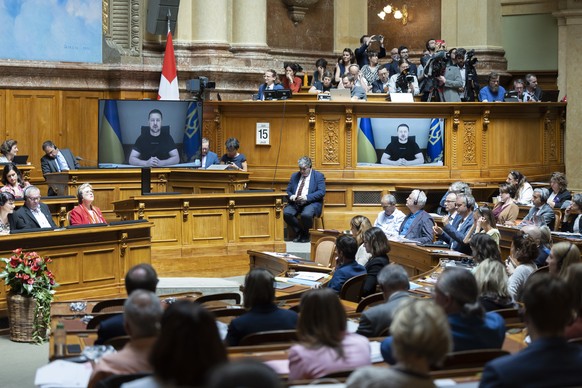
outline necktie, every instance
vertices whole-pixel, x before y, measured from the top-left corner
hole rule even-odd
[[[297,196],[301,196],[301,194],[303,190],[305,182],[305,177],[302,177],[297,193]]]
[[[69,170],[69,168],[65,159],[63,155],[59,153],[57,155],[57,162],[59,166],[61,171],[65,171]]]

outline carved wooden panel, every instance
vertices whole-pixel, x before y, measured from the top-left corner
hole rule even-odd
[[[463,121],[463,142],[462,155],[463,159],[462,164],[464,166],[475,165],[477,164],[476,145],[476,125],[475,121]]]
[[[339,120],[329,120],[323,119],[323,125],[324,127],[322,132],[322,165],[339,164],[340,137],[339,124]]]

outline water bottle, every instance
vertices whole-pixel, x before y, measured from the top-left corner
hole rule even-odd
[[[64,325],[62,322],[58,322],[55,330],[53,339],[54,347],[54,357],[65,357],[66,335],[66,330]]]

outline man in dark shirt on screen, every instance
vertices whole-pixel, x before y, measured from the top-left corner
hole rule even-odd
[[[386,148],[381,158],[381,164],[396,166],[401,166],[418,165],[424,163],[424,158],[419,146],[413,139],[409,138],[409,126],[406,124],[400,124],[397,129],[397,135]]]

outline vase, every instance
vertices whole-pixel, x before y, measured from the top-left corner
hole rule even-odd
[[[7,299],[9,321],[10,333],[10,340],[17,342],[34,342],[33,334],[34,330],[35,314],[36,300],[32,297],[9,293]],[[47,331],[45,327],[39,334],[44,339],[46,339]]]

